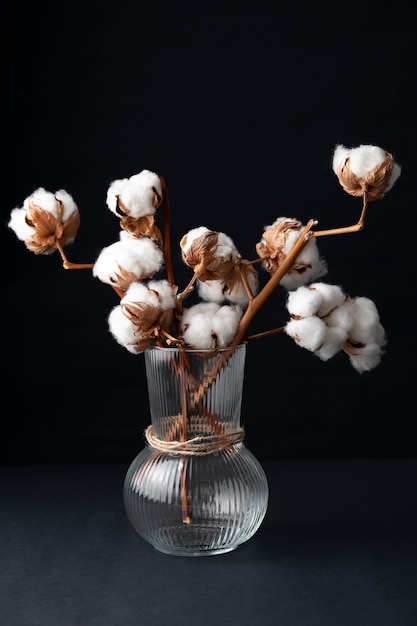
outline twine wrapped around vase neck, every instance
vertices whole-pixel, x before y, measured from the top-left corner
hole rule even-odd
[[[203,435],[194,437],[185,441],[168,441],[157,438],[152,425],[149,425],[145,432],[145,436],[150,446],[161,452],[166,452],[171,454],[201,456],[212,454],[234,445],[243,441],[245,434],[244,428],[240,428],[231,432],[218,435]]]

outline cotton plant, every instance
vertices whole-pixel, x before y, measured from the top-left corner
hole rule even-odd
[[[80,223],[80,217],[78,209],[71,195],[64,190],[59,190],[54,193],[48,191],[41,186],[25,199],[22,207],[13,209],[10,216],[9,226],[20,240],[24,241],[27,248],[36,254],[51,254],[59,248],[74,242]]]
[[[327,273],[327,264],[321,256],[317,244],[318,237],[356,232],[363,229],[369,202],[382,199],[399,178],[402,169],[390,153],[377,146],[363,144],[349,149],[340,144],[335,146],[332,157],[332,167],[343,189],[350,195],[363,198],[359,221],[351,225],[327,230],[317,230],[318,220],[311,219],[305,224],[291,216],[280,216],[263,229],[255,246],[257,257],[252,260],[244,259],[230,236],[204,225],[192,228],[181,238],[179,245],[182,261],[192,274],[188,284],[181,290],[175,281],[170,238],[170,212],[166,182],[161,176],[146,169],[130,177],[114,180],[109,185],[106,196],[107,207],[119,220],[120,231],[117,241],[101,249],[94,263],[71,263],[63,249],[74,242],[80,223],[78,206],[66,190],[51,192],[40,187],[24,200],[23,207],[12,209],[8,225],[31,252],[37,255],[59,252],[65,269],[91,269],[94,278],[113,288],[119,300],[108,316],[108,329],[115,341],[133,355],[140,354],[152,345],[209,350],[236,346],[242,342],[282,332],[325,362],[342,351],[348,355],[351,365],[360,373],[371,370],[379,364],[387,340],[375,303],[363,296],[350,298],[340,286],[319,282]],[[258,311],[278,287],[287,291],[286,307],[290,318],[285,325],[252,336],[247,331]],[[201,300],[187,307],[187,298],[193,290]],[[162,211],[162,230],[157,223],[158,211]]]

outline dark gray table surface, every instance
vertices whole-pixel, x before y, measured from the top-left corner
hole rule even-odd
[[[0,626],[168,626],[172,624],[208,626],[258,626],[417,626],[417,459],[348,459],[263,462],[270,486],[270,505],[265,519],[257,534],[248,542],[229,554],[199,558],[166,556],[154,550],[132,529],[124,511],[122,489],[127,465],[7,466],[0,467]]]

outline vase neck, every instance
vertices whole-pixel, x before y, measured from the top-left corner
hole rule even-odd
[[[145,363],[152,425],[158,438],[166,440],[184,440],[199,436],[221,435],[232,432],[240,427],[246,345],[242,344],[234,348],[217,351],[193,351],[174,348],[160,348],[152,346],[145,351]]]

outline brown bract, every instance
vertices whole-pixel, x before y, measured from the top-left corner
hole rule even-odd
[[[116,286],[125,292],[132,283],[137,281],[146,279],[154,277],[154,272],[147,275],[141,274],[141,276],[137,276],[135,273],[126,271],[122,266],[118,263],[119,272],[114,272],[115,280],[110,276],[110,281]]]
[[[62,247],[76,236],[80,223],[80,218],[79,213],[75,210],[64,223],[61,218],[54,215],[38,206],[30,203],[25,218],[26,222],[34,231],[30,239],[26,240],[25,244],[28,249],[36,254],[52,254],[57,248],[58,240]],[[58,215],[62,215],[63,206],[61,200],[56,200]]]
[[[366,197],[368,201],[372,201],[382,199],[389,184],[394,165],[393,157],[390,153],[385,152],[386,156],[385,160],[374,168],[363,177],[359,177],[350,170],[350,159],[348,156],[341,166],[336,170],[336,174],[343,189],[352,196],[361,197],[366,193]]]
[[[155,224],[154,218],[152,215],[149,215],[138,218],[134,218],[129,216],[123,217],[120,221],[120,227],[131,235],[138,238],[142,236],[148,237],[152,240],[159,246],[161,246],[163,240],[161,232]]]
[[[257,275],[258,273],[252,265],[243,264],[238,263],[240,264],[236,264],[231,273],[223,280],[224,284],[223,291],[224,294],[230,295],[236,287],[242,285],[242,270],[247,276],[250,274]]]
[[[160,307],[140,302],[129,302],[121,304],[123,312],[126,316],[142,333],[146,333],[153,328],[159,317],[161,311]]]
[[[161,330],[169,330],[173,322],[174,317],[174,313],[173,309],[163,309],[158,306],[156,306],[141,302],[129,302],[121,304],[122,310],[124,314],[132,323],[136,327],[135,334],[137,338],[137,342],[134,347],[137,352],[141,352],[149,347],[159,335]]]
[[[223,256],[216,256],[219,234],[214,231],[207,231],[194,239],[186,251],[182,248],[186,245],[187,235],[184,235],[180,242],[180,246],[182,251],[182,257],[184,261],[189,267],[193,269],[199,280],[203,281],[220,279],[225,280],[240,261],[240,257],[237,257],[231,253],[227,257]]]
[[[290,232],[301,229],[302,225],[298,220],[292,219],[287,220],[283,220],[267,228],[262,235],[262,240],[256,244],[256,249],[257,253],[262,260],[265,268],[272,276],[275,273],[285,260],[288,255],[283,250]],[[297,271],[300,273],[306,268],[300,264],[294,264],[290,271]]]
[[[352,340],[348,339],[344,345],[343,348],[344,352],[350,356],[357,356],[361,354],[361,350],[366,346],[366,344],[359,342],[353,342]]]
[[[155,335],[152,329],[148,334],[135,334],[135,342],[130,344],[129,343],[129,347],[135,351],[136,353],[140,353],[148,349],[150,345],[154,344],[155,340]]]

